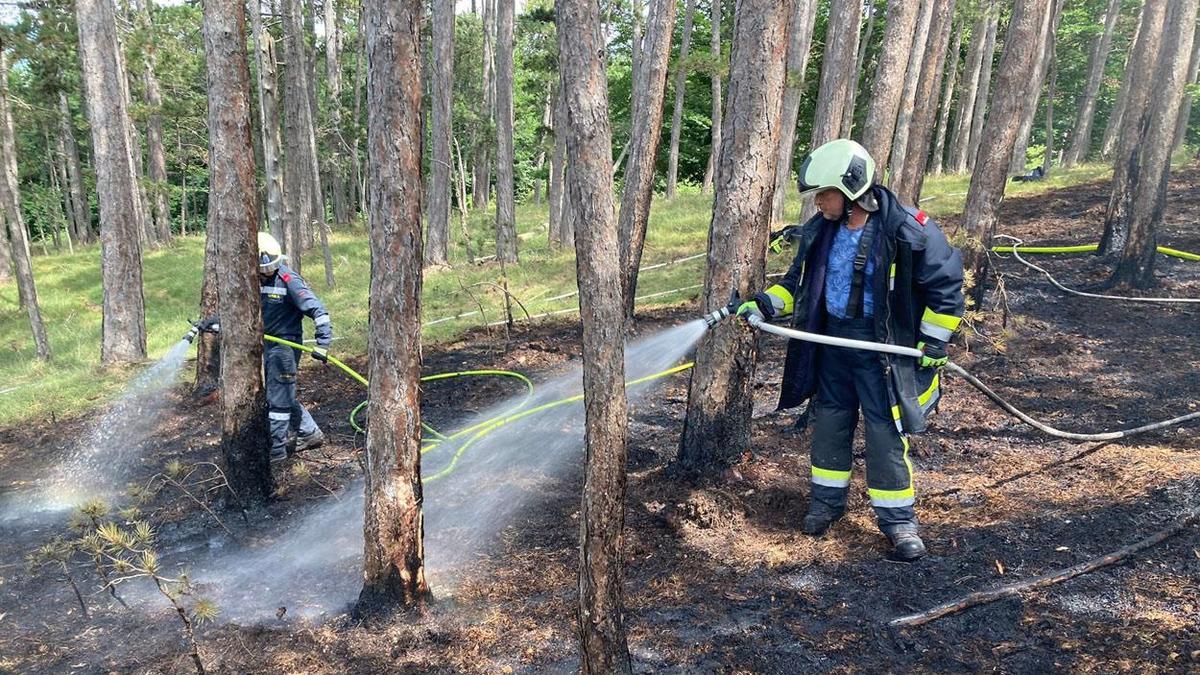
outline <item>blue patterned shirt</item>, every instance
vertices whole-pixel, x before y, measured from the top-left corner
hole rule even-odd
[[[854,259],[866,227],[851,231],[844,223],[839,226],[829,251],[825,287],[825,305],[828,313],[842,319],[848,318],[846,312],[853,274]],[[862,313],[864,317],[873,316],[873,287],[872,283],[875,265],[874,256],[869,256],[865,272],[862,305]]]

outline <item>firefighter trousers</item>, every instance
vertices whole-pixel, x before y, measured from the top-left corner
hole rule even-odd
[[[817,389],[812,405],[812,512],[835,519],[844,513],[852,466],[852,445],[861,407],[864,423],[866,476],[869,495],[881,530],[887,535],[917,531],[912,466],[908,458],[908,441],[898,430],[893,418],[884,363],[877,352],[822,345],[817,360]],[[874,341],[873,319],[869,317],[843,320],[830,316],[827,327],[830,335],[857,340]]]
[[[289,431],[297,431],[301,435],[307,436],[319,429],[310,414],[298,401],[296,395],[297,367],[301,351],[275,343],[266,343],[264,347],[264,360],[266,380],[266,389],[272,454],[277,456],[281,452],[286,452]]]

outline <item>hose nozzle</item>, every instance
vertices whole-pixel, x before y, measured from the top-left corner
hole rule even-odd
[[[192,322],[190,329],[183,339],[190,343],[194,341],[195,337],[202,332],[206,333],[219,334],[220,330],[220,325],[218,317],[214,316],[208,317]]]
[[[713,329],[724,320],[735,315],[739,304],[739,297],[736,288],[731,294],[729,304],[703,316],[709,330]]]

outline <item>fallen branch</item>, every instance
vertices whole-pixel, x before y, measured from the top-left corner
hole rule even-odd
[[[1111,565],[1153,546],[1183,531],[1200,521],[1200,508],[1184,514],[1170,526],[1144,539],[1103,556],[1063,569],[1027,580],[999,587],[991,590],[975,592],[955,600],[944,603],[926,611],[897,618],[887,624],[892,627],[907,627],[918,626],[978,605],[986,604],[1007,597],[1018,596],[1021,592],[1049,586]]]

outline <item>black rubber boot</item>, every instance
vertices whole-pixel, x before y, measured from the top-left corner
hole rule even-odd
[[[914,532],[900,532],[889,536],[892,544],[891,559],[903,562],[912,562],[921,558],[926,554],[926,549],[920,537]]]
[[[317,429],[312,434],[306,435],[297,435],[295,442],[295,453],[309,449],[320,447],[323,443],[325,436],[321,430]]]
[[[840,514],[835,514],[822,510],[810,510],[803,519],[801,527],[801,531],[805,534],[812,536],[819,536],[824,534],[841,516]]]

